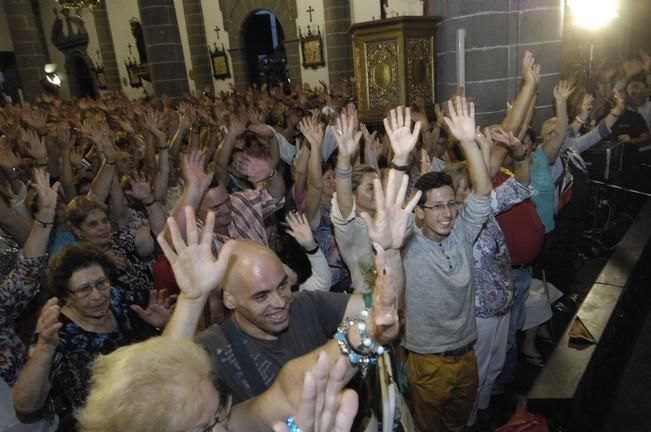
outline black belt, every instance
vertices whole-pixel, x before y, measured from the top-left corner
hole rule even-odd
[[[448,357],[459,357],[473,350],[474,345],[474,341],[472,342],[459,348],[439,353],[434,353],[430,355],[432,355]]]

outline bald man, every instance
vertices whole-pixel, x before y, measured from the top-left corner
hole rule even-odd
[[[376,279],[372,295],[364,296],[315,291],[302,291],[293,294],[284,266],[278,257],[266,246],[250,240],[231,240],[222,247],[216,260],[211,251],[212,235],[216,218],[215,211],[208,212],[205,227],[199,235],[193,208],[188,206],[184,211],[187,245],[174,218],[168,218],[168,229],[174,248],[170,246],[163,233],[157,238],[172,268],[181,291],[173,314],[165,330],[165,335],[182,338],[194,337],[198,321],[209,294],[218,286],[223,289],[225,306],[234,313],[220,325],[213,325],[198,335],[197,340],[208,351],[219,381],[232,392],[235,402],[247,400],[261,393],[270,386],[285,363],[317,349],[325,351],[334,360],[345,351],[333,337],[344,318],[360,319],[365,308],[372,306],[363,328],[355,324],[345,331],[345,340],[358,352],[368,350],[361,344],[364,330],[377,344],[387,344],[399,334],[398,303],[402,295],[401,277],[394,277],[393,266],[386,264],[389,256],[400,262],[400,250],[411,213],[420,197],[419,192],[403,207],[409,176],[392,169],[388,177],[386,199],[379,179],[374,184],[378,210],[375,218],[366,220],[376,251]],[[349,377],[353,376],[358,366],[349,364]],[[298,384],[303,375],[297,371]]]

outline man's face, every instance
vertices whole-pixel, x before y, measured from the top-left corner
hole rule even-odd
[[[204,196],[199,211],[199,216],[205,221],[207,214],[211,210],[215,212],[215,229],[228,227],[230,225],[232,218],[232,210],[230,200],[230,196],[224,185],[220,184],[219,186],[209,189]]]
[[[237,284],[236,289],[230,290],[234,304],[226,306],[234,307],[238,322],[244,331],[252,336],[264,339],[275,339],[277,335],[286,329],[289,324],[289,316],[292,298],[291,287],[282,262],[272,252],[249,261],[237,263],[234,265],[246,267],[237,269],[238,276],[231,282]]]
[[[455,191],[449,186],[443,186],[426,192],[426,203],[422,206],[418,206],[416,211],[417,217],[424,219],[423,232],[427,238],[436,241],[442,241],[449,236],[454,226],[454,222],[457,215]]]

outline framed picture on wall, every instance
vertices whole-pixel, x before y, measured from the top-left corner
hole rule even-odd
[[[223,43],[221,49],[217,47],[215,42],[214,49],[210,49],[210,54],[212,67],[213,71],[213,75],[215,79],[226,79],[231,77],[228,59],[226,52],[224,48]]]
[[[303,60],[303,67],[308,68],[317,68],[325,65],[325,62],[323,54],[323,45],[320,30],[318,28],[318,33],[314,34],[311,31],[310,27],[308,25],[308,32],[306,36],[302,35],[299,28],[299,35],[301,43],[301,49]]]

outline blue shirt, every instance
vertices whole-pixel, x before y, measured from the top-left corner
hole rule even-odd
[[[553,231],[555,227],[554,214],[554,186],[549,159],[541,147],[538,147],[532,155],[532,162],[530,175],[531,179],[531,186],[539,193],[531,198],[531,199],[544,226],[546,234]]]

